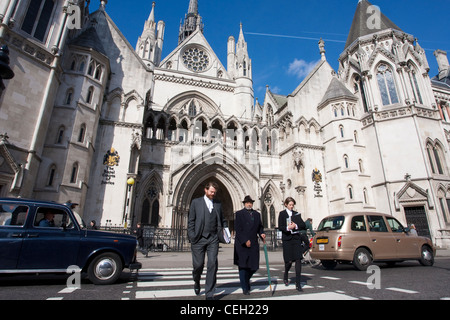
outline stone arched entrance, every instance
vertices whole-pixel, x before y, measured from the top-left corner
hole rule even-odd
[[[214,177],[209,177],[211,178],[206,179],[198,185],[192,196],[191,200],[200,197],[204,197],[204,186],[210,181],[217,183],[219,187],[219,189],[215,198],[216,200],[220,201],[222,205],[222,209],[225,219],[228,223],[230,230],[234,230],[234,213],[236,208],[233,207],[231,196],[228,190],[222,182],[218,178]]]
[[[255,194],[251,185],[250,177],[244,173],[239,171],[230,165],[222,164],[216,164],[208,165],[204,164],[195,165],[188,169],[178,182],[174,192],[174,209],[172,219],[172,227],[181,229],[187,227],[187,218],[190,204],[193,199],[204,195],[204,187],[208,181],[215,181],[219,186],[219,190],[215,198],[222,203],[224,217],[227,221],[231,231],[234,229],[234,212],[242,207],[242,200],[246,194]]]

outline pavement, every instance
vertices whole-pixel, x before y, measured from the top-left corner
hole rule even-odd
[[[187,268],[192,268],[192,256],[190,251],[180,252],[173,252],[151,251],[146,255],[139,252],[138,255],[137,260],[142,263],[142,269],[150,268],[154,269]],[[226,245],[220,244],[218,259],[220,267],[233,267],[233,257],[234,249],[233,244]],[[283,264],[282,248],[276,251],[268,251],[268,255],[270,264]],[[450,249],[436,248],[436,258],[450,258]],[[264,251],[261,250],[260,259],[260,265],[265,264]]]

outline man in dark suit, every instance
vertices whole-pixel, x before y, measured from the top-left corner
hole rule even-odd
[[[243,201],[244,209],[236,212],[235,217],[235,230],[236,232],[234,248],[234,264],[238,266],[239,270],[239,276],[241,285],[244,295],[250,295],[250,280],[254,273],[259,269],[260,251],[258,240],[258,234],[261,239],[265,240],[265,235],[260,213],[252,209],[254,201],[250,196],[246,196]]]
[[[192,258],[193,264],[193,270],[194,290],[197,295],[200,293],[200,279],[204,268],[205,252],[208,257],[205,288],[206,300],[214,299],[214,293],[216,282],[216,277],[218,266],[217,256],[218,256],[219,243],[218,232],[225,223],[220,202],[213,200],[218,190],[218,185],[213,182],[208,182],[205,187],[205,196],[194,199],[190,206],[188,220],[188,236],[191,243]]]

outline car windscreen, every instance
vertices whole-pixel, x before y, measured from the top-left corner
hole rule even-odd
[[[317,231],[339,230],[342,226],[344,222],[345,218],[344,216],[335,216],[331,217],[328,217],[323,219],[320,223]]]

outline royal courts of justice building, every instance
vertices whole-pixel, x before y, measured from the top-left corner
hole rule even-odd
[[[304,219],[313,217],[314,227],[326,215],[349,211],[373,211],[391,214],[406,225],[414,222],[420,235],[430,236],[437,247],[450,247],[450,70],[447,53],[437,48],[434,53],[440,73],[431,75],[425,51],[414,37],[380,12],[379,28],[370,28],[366,22],[368,9],[372,4],[365,0],[355,1],[355,13],[346,44],[342,46],[338,71],[328,63],[323,40],[318,43],[317,56],[320,61],[292,93],[286,96],[274,93],[267,87],[264,98],[258,100],[254,94],[252,61],[242,26],[231,27],[227,47],[227,61],[220,61],[205,37],[197,0],[186,0],[187,13],[181,23],[176,47],[163,57],[165,22],[155,20],[159,3],[148,4],[149,19],[142,22],[143,31],[135,46],[130,44],[108,14],[108,2],[104,0],[97,9],[89,1],[29,0],[3,0],[0,4],[0,44],[9,47],[10,66],[16,75],[0,91],[0,196],[43,199],[63,203],[69,200],[80,204],[77,210],[85,221],[95,220],[102,225],[134,226],[137,222],[161,228],[185,229],[191,199],[202,195],[205,182],[213,180],[219,184],[218,200],[222,202],[225,216],[232,230],[234,212],[241,208],[245,194],[255,199],[255,209],[261,211],[265,228],[277,228],[277,217],[287,196],[293,196]],[[73,13],[79,13],[80,21],[74,21]]]

